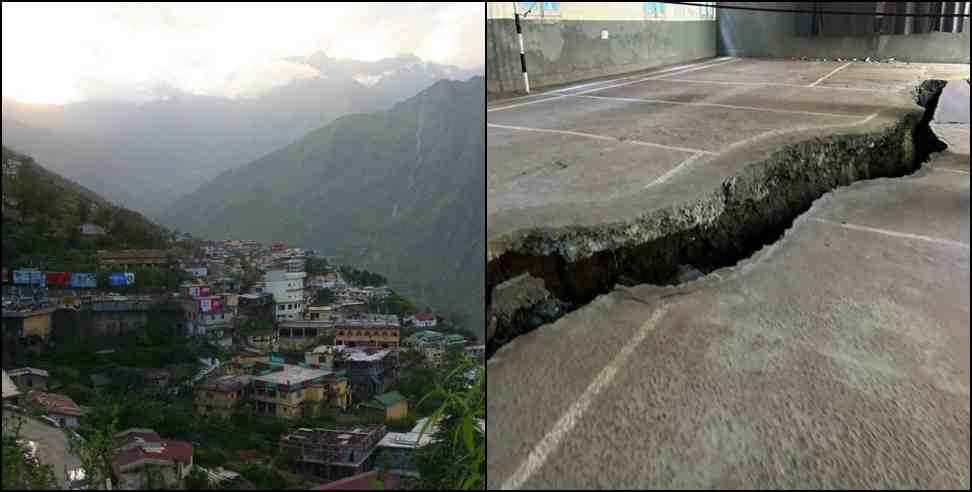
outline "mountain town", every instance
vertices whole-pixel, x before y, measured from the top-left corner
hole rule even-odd
[[[8,435],[17,435],[10,449],[23,449],[29,461],[47,469],[57,488],[315,488],[326,490],[381,484],[382,488],[445,487],[456,466],[436,454],[450,451],[446,429],[473,423],[471,434],[483,440],[484,414],[440,418],[447,399],[461,394],[482,400],[485,347],[474,331],[394,292],[382,275],[335,263],[315,251],[280,243],[267,244],[245,239],[203,240],[157,227],[136,213],[110,205],[96,195],[44,169],[30,157],[4,148],[3,354],[4,481],[33,468],[15,469],[8,474]],[[58,197],[58,207],[36,208],[31,196]]]

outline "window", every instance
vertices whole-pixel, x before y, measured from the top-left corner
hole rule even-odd
[[[533,15],[540,16],[559,13],[560,9],[560,2],[518,2],[518,9],[521,14]]]
[[[665,9],[665,4],[662,2],[645,2],[644,6],[646,14],[650,15],[659,16],[664,15]]]

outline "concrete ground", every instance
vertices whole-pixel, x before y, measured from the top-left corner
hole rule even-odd
[[[80,459],[70,451],[68,439],[63,430],[45,424],[34,418],[25,417],[23,426],[20,432],[21,438],[37,443],[36,456],[42,463],[52,465],[55,478],[61,487],[66,489],[67,483],[65,470],[73,470],[81,467]],[[3,415],[4,421],[21,415],[4,408]]]
[[[648,211],[687,202],[712,190],[752,159],[746,157],[773,147],[789,133],[805,132],[867,131],[891,123],[905,111],[919,111],[908,92],[919,82],[930,78],[968,78],[968,65],[883,64],[739,59],[725,58],[672,67],[626,77],[564,87],[532,96],[489,102],[488,106],[487,205],[487,252],[489,261],[516,247],[517,239],[537,228],[604,225],[629,220]]]
[[[911,177],[860,182],[824,195],[781,239],[740,264],[677,287],[621,287],[557,321],[512,340],[488,362],[487,486],[492,489],[793,488],[969,488],[970,397],[969,130],[966,125],[933,125],[934,132],[950,146]],[[753,108],[831,113],[824,116],[709,107],[567,97],[489,113],[489,124],[624,137],[626,141],[495,127],[489,130],[489,200],[490,241],[523,227],[615,220],[638,207],[573,206],[578,203],[622,203],[625,197],[656,194],[697,175],[698,189],[719,182],[720,169],[706,169],[714,162],[732,165],[706,153],[673,175],[667,173],[701,151],[722,153],[733,144],[779,128],[830,124],[884,111],[904,109],[904,95],[851,90],[859,88],[897,91],[921,78],[951,78],[969,67],[870,65],[819,63],[743,60],[678,75],[683,86],[655,80],[607,90],[612,96],[707,102]],[[666,198],[641,197],[642,203],[664,205]],[[502,102],[507,106],[561,95]],[[566,168],[539,165],[550,160],[565,162]],[[782,85],[745,86],[770,80]],[[642,158],[637,165],[625,162],[631,155]],[[713,86],[732,80],[722,93]]]

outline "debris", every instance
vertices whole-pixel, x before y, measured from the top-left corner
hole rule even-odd
[[[872,63],[872,59],[869,57],[868,56],[865,60],[866,63]]]

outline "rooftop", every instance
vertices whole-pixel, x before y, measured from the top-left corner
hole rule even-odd
[[[8,372],[9,376],[14,377],[30,374],[45,377],[50,377],[46,370],[27,367],[23,368],[14,369]]]
[[[69,396],[60,394],[35,391],[30,391],[27,397],[29,401],[41,407],[47,412],[74,416],[81,416],[81,410],[77,405]]]
[[[193,448],[191,443],[185,441],[173,440],[162,440],[159,446],[138,446],[127,449],[116,456],[113,462],[114,466],[120,469],[134,465],[141,461],[148,460],[159,460],[173,462],[189,463],[192,459],[193,453]]]
[[[295,441],[309,440],[319,446],[336,446],[340,447],[349,446],[356,446],[367,443],[369,438],[373,437],[375,433],[384,433],[386,427],[382,425],[371,425],[349,428],[326,429],[318,428],[300,428],[283,438],[286,440]]]
[[[244,375],[239,376],[229,375],[225,375],[207,381],[200,386],[201,389],[226,392],[236,391],[248,385],[251,381],[252,376]]]
[[[390,354],[392,350],[384,349],[373,353],[359,350],[344,350],[345,360],[352,362],[374,362],[382,360]]]
[[[380,490],[377,483],[378,475],[378,470],[373,470],[368,472],[356,475],[320,486],[313,490]],[[401,478],[397,474],[390,472],[386,472],[382,490],[398,490]]]
[[[284,364],[283,370],[275,371],[265,375],[253,376],[251,380],[272,384],[293,385],[320,378],[322,379],[333,372],[317,369],[305,368],[294,365]]]
[[[375,396],[372,400],[371,400],[361,405],[370,408],[386,409],[399,402],[406,400],[406,399],[402,394],[397,391],[390,392]]]

